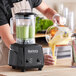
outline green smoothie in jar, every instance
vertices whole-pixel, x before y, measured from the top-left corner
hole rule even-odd
[[[29,28],[29,38],[35,38],[35,27],[30,25]]]
[[[27,25],[23,26],[16,26],[16,37],[20,39],[25,40],[29,38],[29,26],[25,26]]]

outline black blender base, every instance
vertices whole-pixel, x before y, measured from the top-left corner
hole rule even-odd
[[[12,66],[13,69],[21,69],[22,73],[23,72],[28,69],[37,68],[39,69],[37,70],[42,70],[42,69],[44,65],[44,57],[41,45],[37,44],[28,44],[22,45],[24,44],[19,44],[15,43],[17,44],[12,44],[11,46],[11,50],[9,52],[9,63],[7,63],[11,66]]]

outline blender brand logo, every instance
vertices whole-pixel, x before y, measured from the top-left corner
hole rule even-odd
[[[28,53],[38,53],[38,50],[28,50]]]

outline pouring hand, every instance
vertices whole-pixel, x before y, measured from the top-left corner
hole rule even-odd
[[[55,14],[53,17],[54,24],[55,23],[59,25],[65,25],[66,23],[66,21],[65,17],[60,16],[59,14]]]
[[[60,20],[61,19],[59,14],[55,14],[52,19],[54,22],[55,23],[60,24],[61,23]]]

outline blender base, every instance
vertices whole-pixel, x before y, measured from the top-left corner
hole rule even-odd
[[[42,49],[42,46],[38,44],[20,44],[16,43],[11,45],[11,50],[9,52],[9,60],[8,64],[11,66],[12,66],[13,69],[17,69],[15,68],[20,69],[21,69],[22,73],[23,72],[28,69],[34,68],[38,68],[38,70],[42,70],[42,69],[44,65],[44,57]]]

